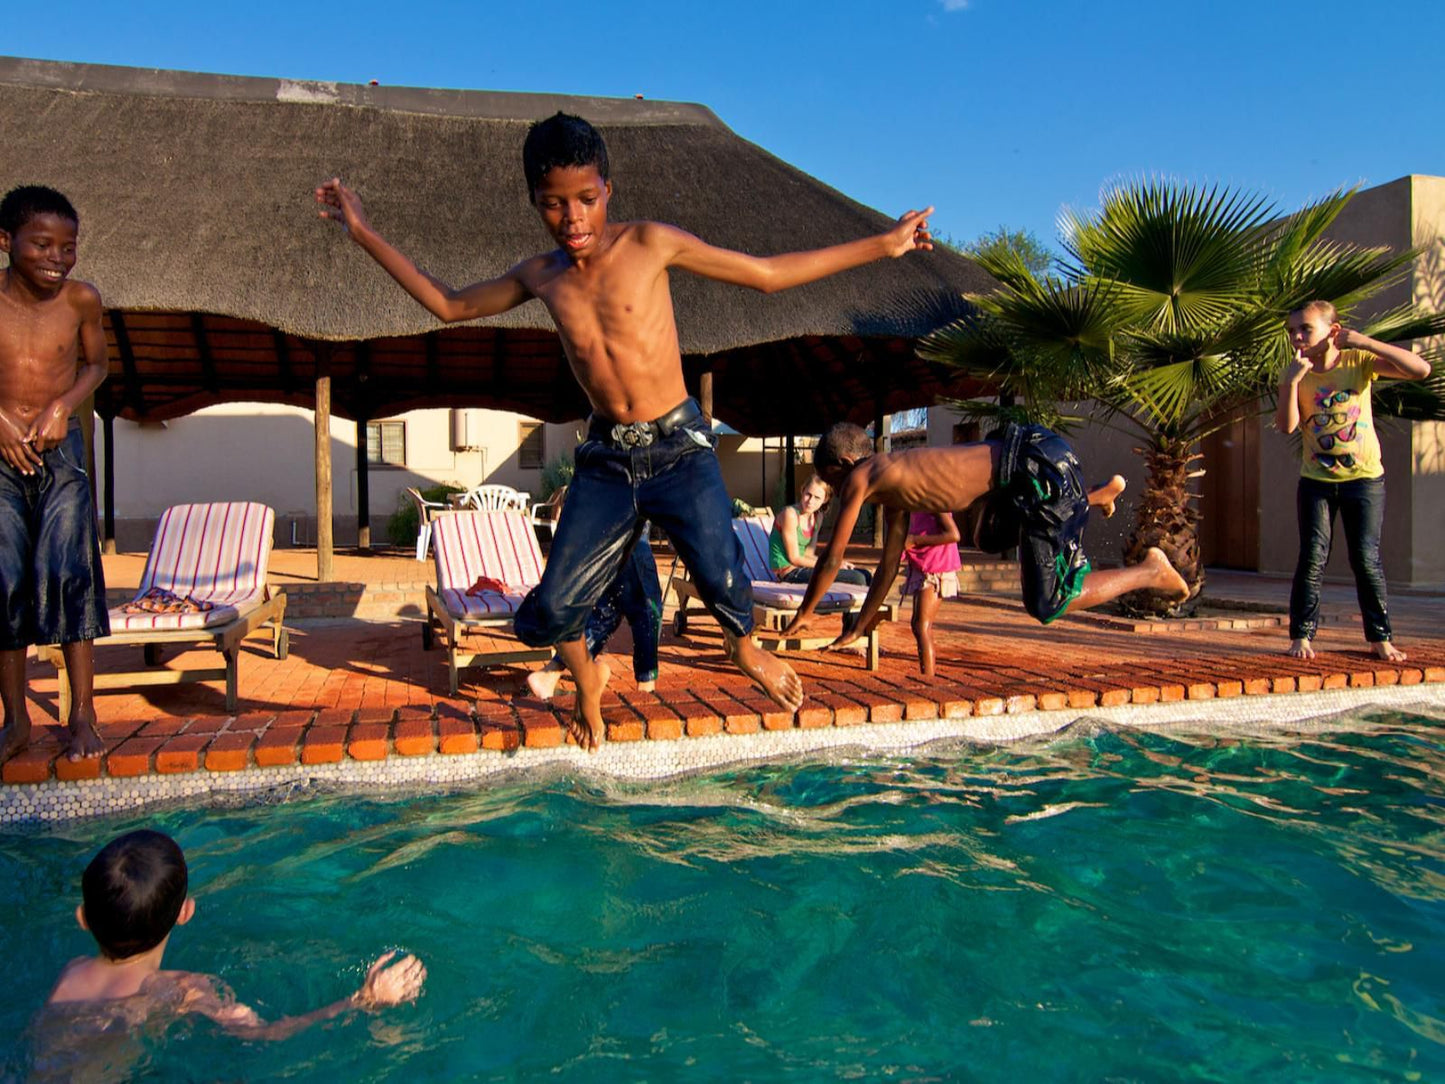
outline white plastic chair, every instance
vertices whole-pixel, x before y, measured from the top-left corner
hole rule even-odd
[[[417,488],[407,487],[406,492],[417,508],[418,516],[418,534],[416,544],[416,560],[424,562],[431,540],[433,523],[439,514],[450,511],[450,505],[425,499]]]
[[[494,484],[476,486],[466,494],[463,500],[464,507],[484,511],[515,510],[527,514],[530,501],[530,494],[506,485]]]

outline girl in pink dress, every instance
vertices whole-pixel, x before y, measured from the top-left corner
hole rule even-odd
[[[921,674],[932,677],[935,669],[935,652],[932,629],[941,600],[957,596],[959,592],[957,572],[962,565],[957,543],[961,535],[951,513],[913,512],[911,516],[904,551],[908,574],[902,590],[903,597],[913,595],[912,629],[916,642]]]

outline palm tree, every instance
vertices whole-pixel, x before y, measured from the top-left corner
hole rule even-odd
[[[1137,434],[1148,473],[1124,556],[1133,564],[1153,545],[1162,548],[1192,587],[1190,601],[1173,607],[1164,598],[1132,598],[1137,613],[1176,614],[1192,608],[1204,581],[1191,482],[1203,474],[1198,443],[1243,416],[1270,411],[1279,372],[1292,355],[1282,327],[1288,311],[1314,298],[1332,301],[1345,317],[1363,301],[1404,277],[1415,255],[1328,241],[1324,233],[1355,193],[1343,190],[1284,218],[1263,198],[1235,191],[1154,181],[1124,184],[1106,193],[1098,213],[1064,216],[1060,274],[1039,278],[1014,253],[996,248],[978,260],[1002,285],[995,293],[969,296],[977,312],[930,335],[919,346],[920,355],[957,366],[998,389],[999,401],[974,400],[953,404],[971,419],[1026,420],[1064,430],[1088,420]],[[1445,379],[1438,373],[1428,381],[1378,395],[1376,411],[1445,419]],[[1445,332],[1445,316],[1426,316],[1406,307],[1380,314],[1361,330],[1391,342]],[[1068,404],[1081,404],[1082,414],[1068,414]]]

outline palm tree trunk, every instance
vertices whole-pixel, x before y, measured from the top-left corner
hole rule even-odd
[[[1172,603],[1156,591],[1140,591],[1124,597],[1120,602],[1126,611],[1141,616],[1177,616],[1194,611],[1204,580],[1197,525],[1201,517],[1193,502],[1200,496],[1190,490],[1191,481],[1204,471],[1190,469],[1203,455],[1191,451],[1191,443],[1181,440],[1164,438],[1153,447],[1135,449],[1144,459],[1147,472],[1145,487],[1138,503],[1134,528],[1126,544],[1125,564],[1139,563],[1151,546],[1160,548],[1190,586],[1190,597],[1184,603]]]

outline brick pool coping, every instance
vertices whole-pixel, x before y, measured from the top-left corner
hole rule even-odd
[[[495,709],[442,701],[434,711],[353,712],[348,723],[326,710],[260,720],[252,718],[167,720],[148,736],[143,725],[88,771],[55,759],[55,749],[36,751],[35,764],[48,759],[61,770],[27,786],[0,786],[0,826],[23,826],[121,814],[159,806],[269,801],[317,792],[387,797],[466,786],[490,779],[561,769],[633,779],[657,779],[740,763],[841,751],[890,752],[948,739],[993,743],[1052,735],[1083,719],[1116,726],[1267,730],[1367,708],[1412,708],[1445,713],[1445,668],[1431,667],[1432,677],[1363,685],[1331,680],[1314,691],[1244,693],[1204,696],[1202,684],[1189,685],[1181,699],[1140,699],[1103,706],[1104,697],[1047,711],[1015,701],[1000,706],[957,698],[934,702],[935,713],[909,714],[901,702],[832,706],[786,727],[768,711],[720,713],[727,705],[675,705],[669,718],[660,711],[618,721],[613,739],[594,755],[562,741],[556,712],[525,706],[510,720]]]

